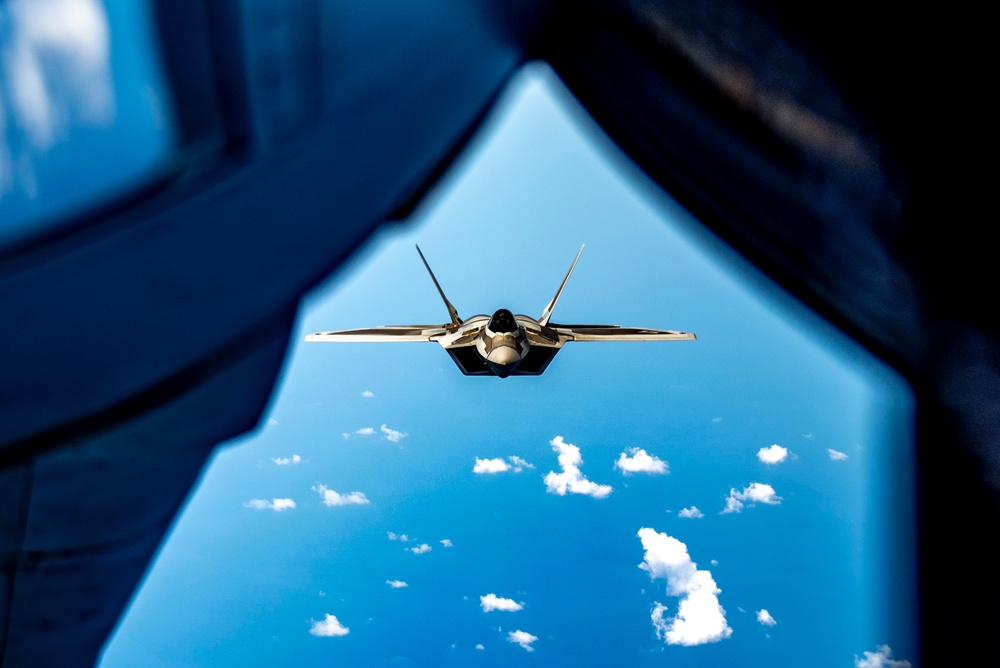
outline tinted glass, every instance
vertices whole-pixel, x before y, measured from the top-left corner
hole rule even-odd
[[[0,172],[0,244],[15,241],[123,195],[161,175],[173,151],[174,132],[169,95],[164,82],[150,9],[145,1],[102,3],[98,0],[33,0],[0,3]]]
[[[507,333],[516,331],[518,326],[512,313],[508,310],[504,309],[500,309],[494,313],[489,323],[488,328],[495,333]]]

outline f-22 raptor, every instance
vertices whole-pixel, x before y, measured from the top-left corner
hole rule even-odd
[[[692,332],[621,327],[616,325],[562,325],[549,322],[552,312],[583,250],[582,245],[554,297],[537,320],[502,308],[490,316],[482,314],[461,320],[455,308],[447,298],[418,246],[417,250],[447,308],[451,322],[439,325],[404,325],[322,332],[307,335],[304,340],[328,342],[436,341],[448,352],[463,374],[473,376],[517,376],[542,374],[558,351],[569,341],[680,341],[697,339]]]

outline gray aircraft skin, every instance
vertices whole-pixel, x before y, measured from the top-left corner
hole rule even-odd
[[[481,314],[463,320],[447,298],[418,246],[417,250],[449,312],[451,322],[439,325],[402,325],[312,333],[306,336],[305,341],[335,342],[436,341],[446,350],[465,375],[505,377],[523,375],[540,375],[567,341],[675,341],[696,340],[695,334],[681,331],[623,327],[616,325],[565,325],[550,323],[551,314],[583,250],[582,245],[555,295],[538,319],[499,308],[492,316]]]

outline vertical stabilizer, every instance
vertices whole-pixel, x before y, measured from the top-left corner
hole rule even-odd
[[[452,323],[458,325],[462,324],[462,321],[459,317],[457,311],[447,298],[442,289],[428,263],[417,245],[416,248],[440,295],[448,310]]]
[[[547,326],[553,310],[581,254],[584,247],[582,244],[581,247],[576,256],[571,266],[554,297],[545,308],[538,322],[543,326]]]

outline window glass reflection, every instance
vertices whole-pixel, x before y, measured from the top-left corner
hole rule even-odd
[[[98,0],[15,0],[0,4],[0,244],[15,241],[121,195],[155,176],[168,158],[175,140],[166,89],[156,48],[152,11],[147,2],[103,3]]]

